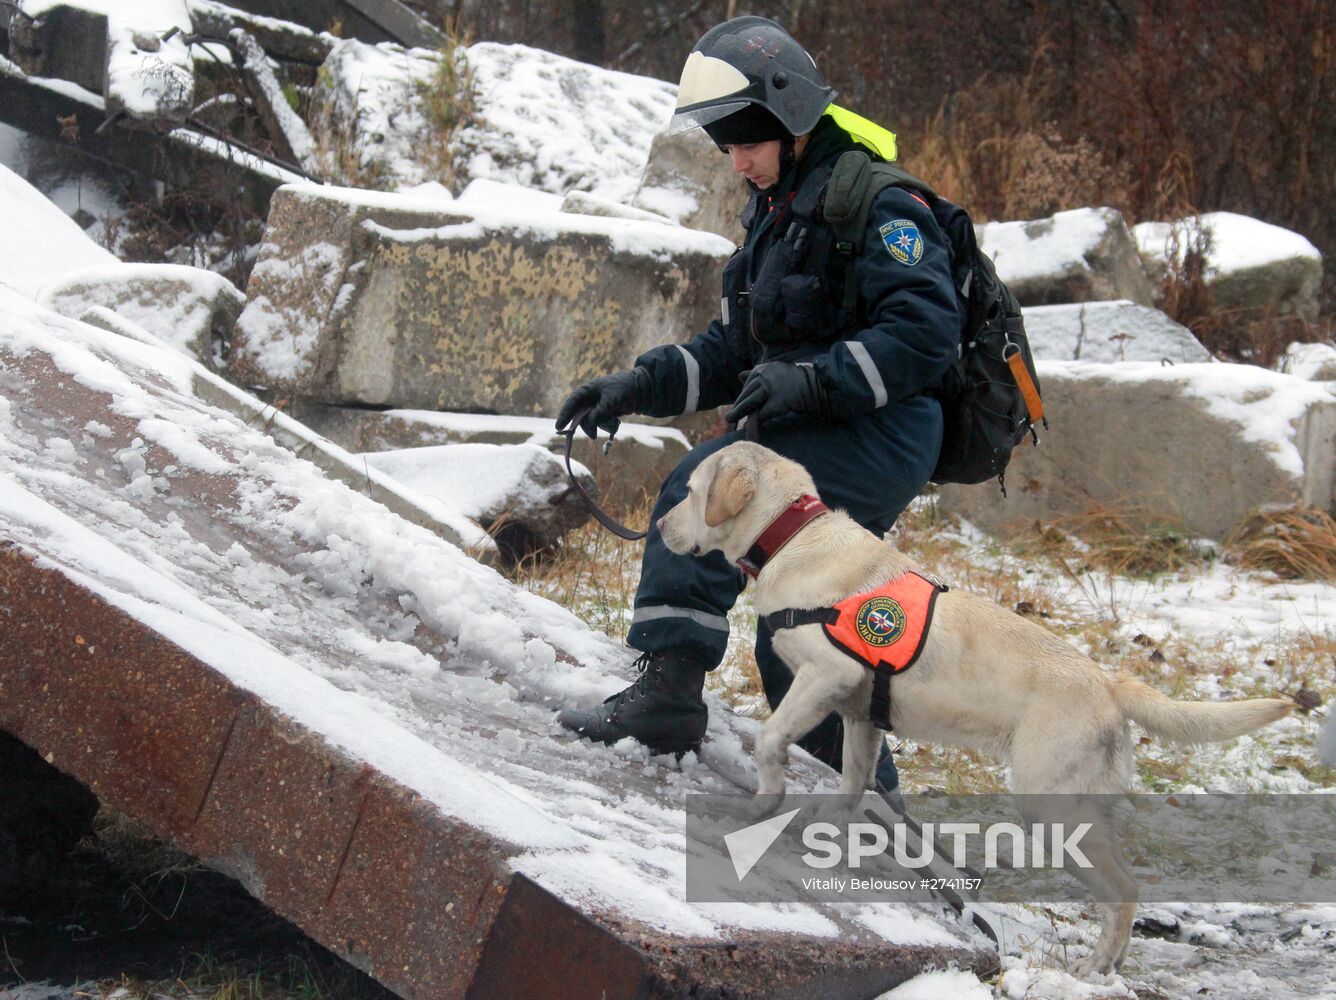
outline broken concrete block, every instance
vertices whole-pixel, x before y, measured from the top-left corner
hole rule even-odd
[[[351,452],[373,452],[451,444],[538,445],[555,454],[564,455],[565,438],[554,431],[552,419],[481,414],[398,410],[381,411],[328,405],[298,398],[284,402],[285,413]],[[574,459],[592,472],[599,485],[600,502],[615,510],[624,510],[656,495],[662,482],[689,450],[690,444],[681,430],[625,419],[611,448],[605,451],[606,438],[593,441],[577,433],[572,450]]]
[[[103,94],[106,74],[107,14],[89,5],[40,2],[27,5],[21,3],[13,13],[9,28],[9,55],[24,73],[30,76],[55,78],[73,83],[99,96]],[[31,7],[31,15],[24,7]]]
[[[1250,512],[1264,505],[1315,505],[1331,511],[1336,496],[1336,388],[1247,365],[1219,363],[1167,366],[1151,363],[1040,362],[1038,369],[1050,426],[1035,449],[1024,442],[1014,450],[1006,475],[1007,497],[1000,497],[995,483],[940,487],[939,505],[993,531],[1098,507],[1137,508],[1202,537],[1224,539]]]
[[[654,138],[671,116],[676,99],[676,86],[660,80],[606,69],[526,46],[481,42],[466,49],[465,60],[480,97],[468,124],[458,132],[452,145],[457,175],[465,179],[490,178],[563,195],[573,190],[584,190],[619,203],[631,203]]]
[[[1134,235],[1147,269],[1158,286],[1167,274],[1171,258],[1181,263],[1186,253],[1205,246],[1205,281],[1214,308],[1241,311],[1256,316],[1293,316],[1312,324],[1318,318],[1322,268],[1322,254],[1301,234],[1248,217],[1228,212],[1215,212],[1186,218],[1173,223],[1156,222],[1142,223],[1134,228]]]
[[[591,513],[572,488],[564,465],[556,455],[534,444],[457,444],[361,454],[361,460],[420,494],[432,497],[480,524],[492,536],[506,558],[514,563],[534,554],[555,549],[565,534],[588,520]],[[587,494],[597,499],[599,489],[588,469],[573,463],[573,468]]]
[[[240,380],[323,402],[526,415],[553,414],[572,386],[596,375],[623,368],[649,347],[687,339],[706,326],[717,310],[718,276],[732,245],[712,235],[650,223],[553,213],[543,216],[494,210],[468,213],[447,202],[430,230],[404,213],[381,210],[396,198],[346,189],[294,185],[275,194],[265,243],[247,289],[249,302],[238,322],[231,363]]]
[[[323,188],[284,187],[274,194],[265,240],[247,286],[248,303],[238,321],[233,369],[258,384],[288,384],[313,380],[314,353],[334,311],[341,307],[339,293],[356,262],[354,238],[362,221],[372,220],[403,229],[435,227],[467,218],[444,200],[361,192],[353,199],[315,193]],[[263,357],[263,366],[248,359]],[[346,195],[346,189],[331,189]]]
[[[1035,306],[1024,309],[1025,328],[1035,358],[1054,360],[1078,360],[1102,362],[1135,361],[1202,362],[1211,361],[1211,355],[1190,330],[1157,310],[1124,300],[1048,306]]]
[[[1089,208],[1060,212],[1049,218],[1019,222],[995,222],[975,226],[980,248],[993,259],[996,269],[1023,306],[1126,299],[1144,306],[1153,306],[1153,289],[1144,271],[1136,247],[1120,213],[1111,208]]]
[[[686,227],[716,233],[740,245],[744,236],[741,217],[750,195],[749,189],[729,167],[728,163],[702,128],[674,135],[658,133],[654,138],[639,186],[632,203],[635,207],[668,217]]]
[[[424,90],[439,71],[441,54],[431,49],[404,49],[392,44],[370,45],[352,38],[336,41],[320,68],[317,85],[313,91],[309,126],[321,155],[321,175],[341,183],[386,190],[407,188],[444,179],[441,163],[449,164],[448,152],[435,148],[435,131],[424,103]]]
[[[83,269],[43,287],[38,301],[67,317],[79,319],[92,307],[102,306],[144,329],[172,347],[214,369],[224,368],[226,350],[237,318],[246,299],[226,278],[210,270],[171,264],[119,264]]]
[[[327,148],[344,151],[354,170],[326,173],[360,185],[400,191],[432,180],[448,182],[456,192],[478,178],[540,190],[559,197],[580,189],[621,204],[631,202],[654,135],[671,116],[676,88],[662,81],[604,69],[530,47],[486,42],[455,50],[452,71],[443,73],[440,52],[350,41],[338,42],[322,67],[312,127]],[[441,115],[429,111],[429,104],[453,113],[459,122],[441,132]]]

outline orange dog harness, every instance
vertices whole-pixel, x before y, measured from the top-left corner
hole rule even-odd
[[[837,648],[874,672],[871,712],[872,722],[883,730],[890,731],[890,681],[892,676],[911,667],[920,655],[927,637],[937,596],[948,589],[945,585],[914,572],[908,572],[874,590],[849,597],[828,608],[804,609],[789,608],[766,616],[765,621],[772,631],[809,624],[821,624],[828,640]]]

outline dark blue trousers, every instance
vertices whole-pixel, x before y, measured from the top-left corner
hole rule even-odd
[[[859,523],[881,536],[926,485],[940,449],[942,433],[941,409],[935,400],[921,396],[885,406],[852,421],[822,421],[791,414],[761,427],[760,443],[803,465],[813,477],[822,500],[829,506],[843,509]],[[743,573],[716,551],[704,557],[678,556],[667,550],[654,525],[660,517],[684,498],[690,473],[708,456],[742,438],[738,431],[705,442],[690,451],[665,481],[657,499],[646,543],[629,644],[645,653],[687,647],[712,667],[725,655],[729,629],[726,615],[747,582]],[[759,622],[754,655],[771,709],[779,704],[792,682],[792,674],[773,650],[769,631]],[[843,731],[838,715],[832,714],[799,743],[804,749],[838,769],[842,759]],[[877,774],[883,786],[894,788],[898,781],[890,755],[884,753]]]

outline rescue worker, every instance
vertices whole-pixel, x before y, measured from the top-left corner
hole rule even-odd
[[[956,354],[960,322],[947,242],[925,201],[901,187],[885,188],[872,204],[864,250],[851,266],[858,300],[851,304],[829,276],[834,247],[819,205],[834,162],[858,142],[836,122],[832,91],[807,52],[775,22],[746,15],[714,27],[699,40],[684,66],[672,131],[702,126],[753,192],[743,218],[747,238],[724,269],[721,315],[689,343],[660,346],[638,357],[634,368],[597,378],[574,389],[557,414],[559,431],[588,407],[579,425],[590,436],[614,432],[622,415],[668,416],[733,404],[724,416],[731,426],[756,421],[759,442],[807,467],[827,505],[842,508],[868,529],[883,535],[929,480],[942,439],[942,411],[931,392]],[[670,554],[653,524],[685,496],[688,477],[704,458],[744,436],[745,425],[695,447],[667,478],[658,496],[647,539],[628,643],[641,652],[636,682],[596,707],[562,711],[560,724],[592,740],[611,744],[629,735],[659,753],[697,749],[705,731],[704,677],[724,656],[729,629],[726,615],[746,583],[742,572],[717,552],[703,558]],[[774,652],[764,623],[758,623],[755,657],[770,706],[782,700],[793,676]],[[834,713],[799,744],[838,769],[842,752],[842,725]],[[876,777],[886,790],[897,787],[895,766],[884,746]]]

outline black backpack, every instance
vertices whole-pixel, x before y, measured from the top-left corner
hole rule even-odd
[[[948,370],[936,392],[943,409],[945,427],[941,454],[930,480],[935,483],[977,484],[996,477],[1005,496],[1004,473],[1014,447],[1028,434],[1037,445],[1036,422],[1047,428],[1032,356],[1017,299],[997,275],[992,262],[978,247],[972,223],[966,211],[937,195],[930,186],[890,163],[873,162],[864,151],[848,151],[837,161],[826,188],[823,212],[834,233],[833,260],[844,260],[844,315],[851,316],[857,307],[857,286],[851,262],[862,252],[870,206],[884,188],[894,185],[912,190],[926,201],[951,246],[953,278],[965,308],[957,359]]]

